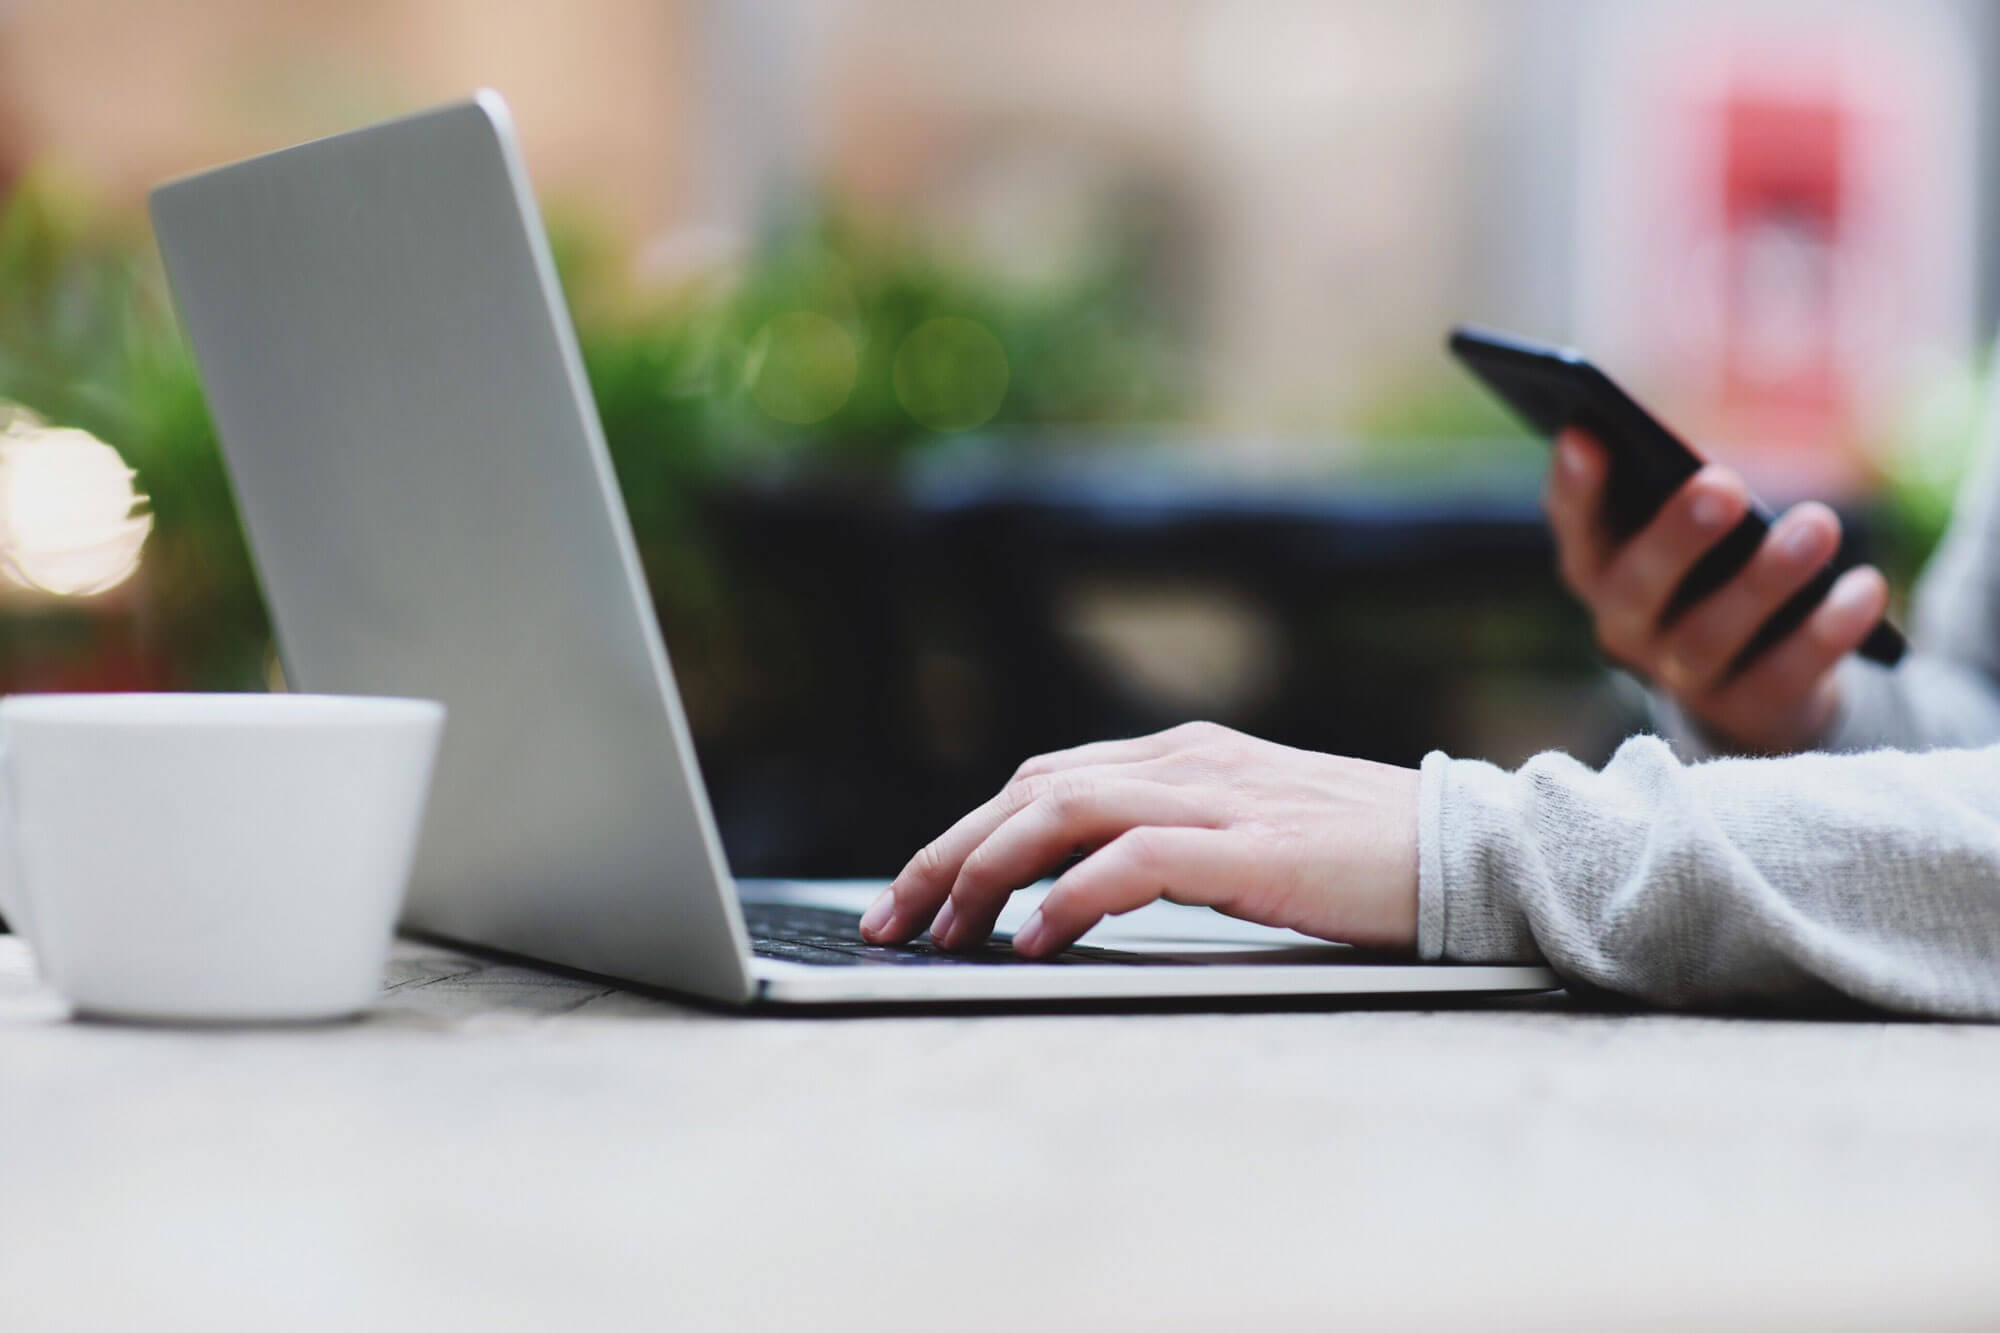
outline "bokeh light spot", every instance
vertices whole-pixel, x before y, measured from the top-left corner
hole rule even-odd
[[[134,475],[114,449],[84,431],[16,422],[0,433],[0,574],[18,584],[63,596],[86,596],[107,591],[125,581],[137,568],[142,548],[152,526],[152,515],[140,511],[146,500],[133,486]]]
[[[895,355],[892,374],[895,391],[901,404],[918,423],[939,431],[965,430],[983,424],[996,414],[1005,396],[1010,378],[1009,362],[999,340],[980,323],[960,317],[938,317],[922,323],[906,337]]]
[[[762,410],[775,419],[795,425],[810,425],[830,417],[848,401],[856,381],[859,360],[854,340],[840,324],[826,316],[810,311],[794,311],[772,318],[752,340],[748,361],[752,396]]]

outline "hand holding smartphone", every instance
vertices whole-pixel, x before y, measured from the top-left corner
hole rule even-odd
[[[1605,482],[1603,522],[1613,539],[1622,541],[1641,531],[1703,466],[1702,459],[1579,353],[1481,329],[1461,326],[1450,334],[1449,350],[1534,429],[1549,439],[1574,426],[1597,439],[1610,456],[1610,470]],[[1743,518],[1694,563],[1677,586],[1662,618],[1668,625],[1738,577],[1765,541],[1774,520],[1768,509],[1753,500]],[[1849,564],[1835,554],[1777,608],[1734,657],[1729,674],[1741,674],[1796,630],[1820,605]],[[1876,623],[1855,651],[1885,666],[1894,666],[1906,652],[1904,636],[1885,617]]]

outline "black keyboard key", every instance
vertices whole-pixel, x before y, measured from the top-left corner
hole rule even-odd
[[[1044,960],[1026,960],[1012,950],[1007,936],[998,934],[978,948],[956,953],[940,950],[925,937],[903,946],[876,946],[863,941],[858,932],[859,913],[794,903],[747,902],[741,905],[757,956],[816,965],[848,966],[871,964],[898,966],[1123,965],[1170,964],[1176,960],[1080,944]]]

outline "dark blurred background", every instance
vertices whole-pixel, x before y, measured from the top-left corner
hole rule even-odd
[[[492,4],[463,0],[0,0],[0,689],[265,689],[283,685],[198,386],[165,295],[142,204],[155,181],[494,85],[512,101],[732,860],[740,873],[882,874],[1035,751],[1204,715],[1284,741],[1409,763],[1434,746],[1507,763],[1554,745],[1596,760],[1645,719],[1636,695],[1597,666],[1583,619],[1555,587],[1535,502],[1542,456],[1442,355],[1444,331],[1466,318],[1582,345],[1705,449],[1742,466],[1768,498],[1828,497],[1903,587],[1935,539],[1979,422],[2000,207],[1984,183],[2000,146],[2000,27],[1989,5],[1370,0],[617,0]]]

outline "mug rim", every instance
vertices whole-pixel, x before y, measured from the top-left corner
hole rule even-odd
[[[412,697],[271,692],[185,692],[24,693],[0,697],[0,717],[10,721],[119,726],[336,725],[364,722],[442,721],[446,710],[440,701]]]

